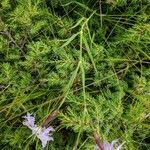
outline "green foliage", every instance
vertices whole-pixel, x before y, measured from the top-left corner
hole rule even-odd
[[[54,142],[48,144],[46,149],[55,150],[70,150],[74,149],[87,150],[93,150],[95,145],[93,130],[97,131],[102,141],[106,140],[111,141],[118,138],[120,143],[125,142],[124,149],[134,150],[139,149],[148,149],[150,146],[148,142],[149,131],[150,87],[150,71],[149,67],[150,63],[149,47],[150,43],[150,16],[149,12],[150,8],[148,0],[120,0],[90,1],[82,0],[74,1],[64,0],[46,1],[38,0],[1,0],[0,5],[0,109],[0,124],[1,128],[0,135],[0,148],[8,150],[12,149],[16,150],[23,149],[27,150],[32,149],[41,150],[41,144],[39,140],[32,135],[29,129],[22,125],[22,116],[28,112],[36,114],[36,122],[40,125],[51,112],[55,110],[59,112],[51,124],[57,129],[54,133]]]

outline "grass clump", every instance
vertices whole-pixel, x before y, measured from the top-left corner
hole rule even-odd
[[[1,0],[0,5],[0,94],[1,98],[0,105],[0,124],[1,128],[0,137],[0,148],[5,150],[14,149],[16,150],[23,149],[27,150],[32,149],[41,150],[41,144],[22,123],[22,116],[28,112],[36,115],[36,121],[38,125],[42,125],[45,120],[52,112],[57,111],[57,115],[53,119],[49,117],[50,123],[55,128],[54,137],[54,142],[50,142],[45,149],[53,150],[93,150],[96,145],[93,134],[95,130],[102,141],[106,140],[110,142],[115,139],[119,139],[119,144],[125,142],[123,148],[128,150],[149,149],[149,120],[150,116],[149,112],[150,106],[150,70],[149,66],[150,62],[149,48],[150,42],[150,5],[148,0],[123,0],[87,1],[83,0],[73,1],[66,0],[62,1],[58,0],[53,1],[31,0]]]

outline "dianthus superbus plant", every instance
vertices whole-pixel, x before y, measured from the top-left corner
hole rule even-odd
[[[77,0],[73,1],[69,0],[56,0],[52,1],[48,0],[1,0],[0,3],[0,102],[0,148],[6,150],[12,149],[17,150],[22,149],[29,150],[34,149],[38,150],[42,149],[41,142],[43,140],[40,136],[43,130],[36,130],[37,132],[31,132],[29,124],[25,123],[22,117],[31,114],[35,116],[36,120],[36,127],[44,130],[51,126],[55,129],[53,136],[54,141],[50,141],[48,132],[43,136],[48,139],[43,147],[48,150],[93,150],[97,144],[93,135],[95,131],[101,140],[101,145],[106,145],[112,148],[114,145],[110,143],[116,139],[122,149],[133,150],[141,150],[150,148],[148,140],[149,136],[150,102],[150,57],[149,53],[150,39],[150,7],[149,0],[83,0]],[[28,117],[33,119],[32,116]]]

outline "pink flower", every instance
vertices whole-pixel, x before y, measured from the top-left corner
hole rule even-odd
[[[122,146],[124,143],[123,143],[115,148],[114,146],[117,142],[117,140],[112,141],[110,144],[108,141],[104,141],[104,142],[101,147],[103,148],[99,148],[98,145],[96,145],[95,150],[121,150]]]
[[[46,147],[47,142],[49,141],[53,141],[54,140],[52,136],[51,138],[51,134],[48,133],[55,130],[51,127],[46,128],[44,127],[45,128],[41,128],[36,132],[36,136],[41,140],[42,144],[43,149],[45,147]]]
[[[45,148],[47,144],[48,141],[52,141],[54,140],[53,137],[52,138],[50,132],[54,131],[54,128],[51,126],[47,128],[43,127],[40,127],[35,124],[35,118],[33,116],[32,117],[30,113],[27,113],[27,115],[22,117],[26,119],[23,121],[23,125],[27,126],[28,128],[32,130],[32,134],[37,136],[37,138],[39,138],[42,143],[42,147]]]
[[[31,129],[32,130],[34,128],[36,128],[35,122],[35,118],[33,116],[32,117],[30,113],[27,113],[27,115],[22,117],[26,120],[23,121],[23,125],[24,125]]]

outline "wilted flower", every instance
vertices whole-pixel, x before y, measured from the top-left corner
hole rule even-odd
[[[117,141],[117,140],[115,140],[110,143],[107,141],[105,141],[102,145],[101,143],[101,148],[97,145],[96,144],[95,150],[121,150],[122,146],[124,143],[123,143],[115,148],[114,144],[115,145]]]
[[[51,134],[49,132],[55,131],[53,130],[55,129],[51,126],[47,128],[45,127],[40,127],[35,124],[35,118],[29,113],[28,112],[26,116],[24,116],[22,117],[26,119],[23,121],[23,125],[27,126],[28,128],[32,130],[32,134],[38,136],[36,137],[40,139],[42,143],[42,147],[45,148],[48,141],[52,141],[54,140],[52,136],[51,138]]]
[[[116,2],[113,0],[107,0],[106,2],[109,4],[114,4]]]

